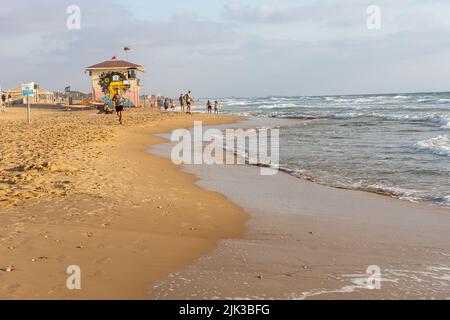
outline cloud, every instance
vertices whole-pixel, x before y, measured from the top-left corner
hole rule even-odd
[[[204,18],[194,7],[174,12],[157,19],[138,19],[125,5],[107,0],[85,1],[0,1],[5,9],[0,12],[0,21],[2,49],[0,53],[0,82],[3,87],[12,87],[28,81],[35,81],[50,89],[61,90],[67,85],[83,91],[90,91],[89,77],[84,72],[84,67],[107,59],[117,54],[123,59],[122,48],[130,45],[129,59],[146,67],[147,72],[143,79],[146,92],[176,95],[191,88],[197,96],[248,96],[278,94],[315,94],[426,90],[444,89],[450,67],[443,58],[450,53],[450,29],[446,20],[448,4],[441,2],[430,2],[426,5],[419,1],[401,0],[394,5],[385,0],[379,0],[383,13],[383,29],[378,32],[369,31],[365,26],[365,1],[310,1],[307,6],[286,1],[249,6],[234,1],[216,9],[224,15],[219,19]],[[81,7],[82,19],[81,30],[69,31],[66,27],[66,7],[71,4],[77,4]],[[33,13],[23,12],[26,8]]]

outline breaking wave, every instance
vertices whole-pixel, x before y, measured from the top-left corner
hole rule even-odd
[[[423,151],[424,151],[441,156],[450,156],[450,140],[449,136],[440,136],[438,137],[426,140],[420,141],[413,146],[418,150]]]

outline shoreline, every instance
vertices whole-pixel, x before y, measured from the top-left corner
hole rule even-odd
[[[390,190],[385,188],[372,186],[362,187],[340,184],[337,182],[327,182],[325,178],[304,173],[302,169],[297,168],[284,164],[280,164],[279,171],[290,176],[324,186],[331,187],[336,189],[357,191],[384,196],[401,201],[414,204],[428,206],[432,206],[445,209],[450,209],[450,203],[441,203],[431,200],[412,198],[397,191]],[[253,129],[264,127],[289,127],[289,124],[296,120],[308,121],[312,119],[300,118],[271,118],[252,116],[243,116],[245,119],[233,124],[232,128]],[[265,165],[260,163],[258,164],[246,164],[250,166],[261,167],[268,167]],[[225,124],[222,128],[228,127]],[[236,152],[234,154],[236,157]]]
[[[125,115],[129,124],[118,128],[115,117],[100,117],[89,111],[72,114],[35,111],[35,120],[31,129],[23,126],[22,122],[8,122],[7,126],[22,128],[24,135],[31,130],[40,130],[48,125],[42,120],[48,117],[63,127],[55,129],[56,140],[69,120],[72,130],[89,131],[86,118],[95,126],[114,126],[101,128],[113,136],[98,141],[82,143],[60,153],[72,165],[74,170],[41,171],[30,165],[19,174],[27,176],[28,184],[17,181],[22,189],[16,196],[20,201],[14,205],[2,208],[0,216],[0,247],[1,266],[14,265],[14,272],[0,272],[0,297],[6,299],[144,299],[149,285],[166,275],[189,265],[196,259],[212,251],[220,239],[239,237],[243,234],[247,216],[242,210],[219,194],[207,191],[195,185],[196,177],[182,172],[169,160],[148,154],[146,150],[149,144],[165,142],[162,138],[155,137],[154,133],[192,126],[194,120],[201,120],[211,125],[236,121],[239,117],[199,115],[187,116],[140,110],[127,111]],[[20,197],[35,183],[50,182],[63,177],[71,187],[66,189],[64,194],[50,193],[36,200],[31,198],[24,200]],[[79,265],[82,273],[82,289],[71,291],[66,288],[66,268],[70,265]],[[78,157],[78,162],[68,160]],[[71,122],[81,120],[76,125]]]
[[[201,166],[184,165],[184,171],[195,174],[199,177],[198,184],[206,189],[221,193],[250,214],[244,239],[222,240],[214,253],[198,259],[193,265],[168,277],[156,285],[148,296],[152,299],[379,299],[449,298],[450,282],[450,237],[445,230],[450,224],[448,209],[425,203],[415,203],[364,191],[341,189],[316,183],[280,172],[278,176],[267,178],[259,176],[257,166]],[[378,265],[382,271],[382,290],[366,290],[363,282],[368,278],[367,267]],[[170,147],[167,143],[151,150],[163,156]],[[236,128],[236,123],[225,127]],[[237,191],[234,186],[239,183],[240,187]]]

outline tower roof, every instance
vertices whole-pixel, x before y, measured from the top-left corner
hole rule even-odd
[[[144,71],[144,67],[133,63],[122,60],[108,60],[103,62],[90,66],[86,68],[87,71],[98,70],[120,69],[124,69],[126,70],[131,69],[135,69],[139,71]]]

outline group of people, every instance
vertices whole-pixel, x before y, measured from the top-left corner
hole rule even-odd
[[[117,116],[120,124],[122,124],[123,119],[124,103],[124,99],[122,94],[117,90],[115,90],[115,93],[112,99],[114,103]],[[191,91],[187,91],[189,92],[185,94],[181,94],[179,98],[179,104],[181,108],[181,112],[185,112],[190,115],[192,112],[191,110],[193,99]],[[219,102],[216,100],[213,108],[212,102],[208,99],[207,106],[207,110],[208,114],[212,114],[214,109],[214,114],[219,114],[220,108]],[[164,109],[168,112],[169,108],[175,110],[176,106],[175,105],[175,100],[171,99],[165,98],[163,104]],[[159,99],[158,102],[159,105]]]
[[[181,112],[186,112],[187,114],[191,114],[191,108],[193,99],[191,91],[187,91],[189,92],[186,94],[180,94],[179,101],[180,106],[181,108]]]
[[[181,108],[181,112],[186,112],[187,114],[191,114],[191,110],[193,99],[191,91],[187,91],[189,92],[186,94],[180,94],[179,100],[179,104]],[[220,110],[220,105],[217,99],[214,103],[214,107],[209,99],[207,102],[207,112],[208,114],[212,114],[214,109],[214,114],[219,114]],[[170,108],[175,109],[175,105],[173,100],[171,100],[165,99],[164,105],[164,109],[167,111]]]
[[[187,112],[185,113],[191,114],[191,108],[193,100],[191,91],[187,91],[189,92],[185,94],[181,94],[179,98],[178,99],[178,104],[180,107],[182,112]],[[165,111],[168,111],[170,109],[175,110],[176,108],[176,99],[165,98],[161,99],[159,97],[156,103],[156,107],[160,108],[164,108]]]
[[[207,103],[207,112],[208,114],[212,114],[213,112],[213,108],[212,104],[210,100],[208,100]],[[220,106],[218,101],[216,100],[214,103],[214,112],[215,114],[219,114],[220,110]]]
[[[0,112],[5,112],[6,110],[6,106],[11,104],[12,100],[12,98],[10,94],[6,95],[6,93],[2,93],[1,95],[0,104]]]

